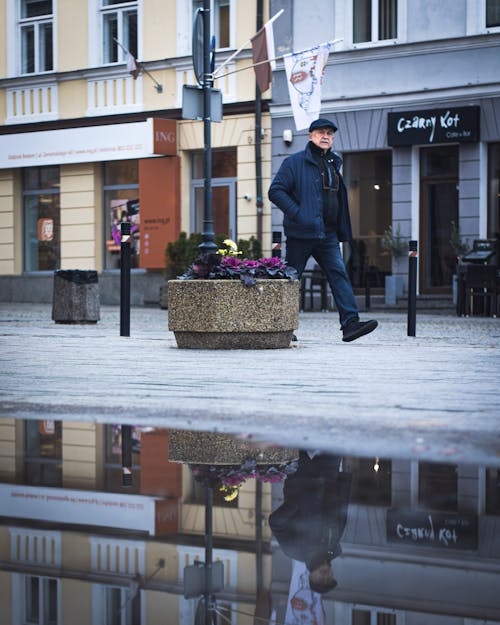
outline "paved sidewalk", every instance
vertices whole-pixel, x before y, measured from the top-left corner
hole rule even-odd
[[[376,313],[380,326],[374,333],[349,344],[342,343],[336,313],[301,313],[297,344],[285,350],[233,351],[179,350],[167,324],[167,312],[158,308],[133,308],[131,312],[131,337],[119,337],[119,307],[103,307],[98,325],[62,325],[52,322],[50,305],[0,304],[0,418],[48,418],[229,431],[283,444],[316,447],[361,455],[500,465],[500,319],[418,314],[416,337],[408,337],[406,313]]]

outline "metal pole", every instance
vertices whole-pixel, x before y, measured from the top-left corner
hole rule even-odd
[[[255,99],[255,163],[256,185],[257,228],[257,239],[262,246],[263,226],[263,204],[262,165],[262,150],[261,146],[262,140],[262,96],[258,84],[256,84]],[[256,28],[257,32],[263,27],[263,0],[257,0],[257,13]]]
[[[131,250],[130,242],[131,232],[131,225],[128,221],[121,223],[121,251],[120,274],[120,282],[121,286],[120,297],[120,336],[130,336],[130,282]]]
[[[214,242],[215,238],[212,213],[212,182],[211,177],[212,173],[211,134],[211,94],[213,83],[213,74],[211,73],[210,52],[210,44],[211,40],[210,31],[210,0],[204,0],[203,13],[203,101],[204,105],[203,110],[204,132],[204,216],[202,238],[202,242],[199,247],[202,252],[207,253],[213,253],[217,251],[217,246]]]
[[[205,625],[211,625],[213,612],[212,607],[212,570],[213,548],[213,527],[212,523],[213,501],[213,491],[211,487],[207,485],[206,490],[205,513],[205,590],[204,597],[205,619]]]
[[[132,427],[129,425],[121,425],[122,465],[122,485],[126,487],[132,486]]]
[[[408,279],[408,310],[407,333],[408,336],[416,336],[416,302],[417,280],[418,241],[412,239],[409,243],[409,256]]]

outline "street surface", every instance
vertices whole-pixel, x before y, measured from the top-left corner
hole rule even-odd
[[[132,308],[130,337],[120,337],[119,307],[101,307],[101,320],[95,325],[63,325],[52,322],[50,304],[0,304],[0,418],[58,419],[230,432],[284,445],[326,449],[347,454],[495,465],[500,465],[500,318],[461,318],[448,314],[417,314],[416,337],[407,337],[407,314],[385,312],[362,315],[362,319],[377,317],[380,326],[374,333],[348,344],[342,342],[337,313],[301,312],[298,340],[290,349],[215,351],[177,349],[173,333],[168,330],[167,311],[156,308]]]

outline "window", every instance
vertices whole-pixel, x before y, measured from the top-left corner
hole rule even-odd
[[[103,53],[103,63],[121,63],[126,61],[126,51],[116,42],[118,42],[136,58],[138,57],[138,31],[137,26],[138,22],[137,3],[136,1],[129,2],[121,0],[101,0],[101,14]]]
[[[23,170],[23,208],[24,220],[23,224],[24,236],[24,271],[44,271],[60,269],[60,199],[59,166],[50,167],[30,168]]]
[[[141,623],[140,592],[134,594],[132,590],[116,587],[110,587],[108,586],[103,588],[104,593],[103,602],[104,618],[101,625],[137,625]]]
[[[211,30],[215,37],[215,44],[217,49],[230,47],[230,0],[211,0],[211,5],[210,9],[211,13]],[[199,8],[203,8],[204,3],[203,0],[193,0],[193,15]]]
[[[353,0],[353,43],[387,40],[397,38],[397,0]]]
[[[105,448],[104,461],[104,487],[106,491],[115,492],[137,493],[140,492],[140,430],[132,426],[132,486],[124,487],[122,484],[122,457],[121,434],[121,425],[106,425],[104,428],[104,444]]]
[[[24,623],[31,625],[58,625],[58,579],[33,576],[24,576],[24,582],[25,586],[24,591]]]
[[[131,221],[131,267],[136,269],[139,265],[140,241],[140,223],[138,195],[139,191],[138,176],[138,162],[134,160],[112,161],[104,163],[104,185],[103,189],[104,195],[103,202],[106,246],[105,269],[118,269],[120,260],[120,225],[122,221]]]
[[[457,493],[458,485],[456,465],[435,463],[421,462],[419,465],[419,506],[430,510],[456,512],[457,510]]]
[[[391,224],[392,216],[392,154],[388,151],[345,154],[343,167],[345,183],[348,191],[353,233],[353,239],[350,245],[349,255],[346,259],[347,270],[354,288],[364,288],[368,281],[370,286],[384,288],[385,276],[392,272],[391,258],[387,251],[382,248],[381,241],[385,230]]]
[[[367,458],[347,457],[345,463],[347,468],[352,474],[352,480],[350,502],[360,504],[366,505],[391,506],[391,476],[392,468],[391,461],[378,458]]]
[[[488,158],[488,227],[487,232],[488,238],[495,238],[500,231],[500,143],[497,143],[489,145]]]
[[[29,74],[53,71],[53,27],[52,0],[21,0],[20,7],[19,30],[19,37],[21,49],[21,74]]]
[[[58,487],[62,486],[62,422],[50,420],[25,420],[24,450],[24,461],[25,483],[34,486],[47,486]]]
[[[486,0],[486,27],[500,27],[500,0]]]
[[[486,513],[491,515],[500,516],[500,469],[491,468],[486,470]]]
[[[373,609],[366,608],[362,609],[358,608],[353,608],[352,613],[352,625],[397,625],[397,616],[395,612],[391,611],[383,611],[372,608]]]

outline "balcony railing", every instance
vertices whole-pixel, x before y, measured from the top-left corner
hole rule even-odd
[[[25,86],[14,88],[8,88],[6,92],[7,114],[5,124],[36,122],[53,120],[59,118],[58,103],[58,88],[57,84],[45,84],[43,85],[37,85]]]

